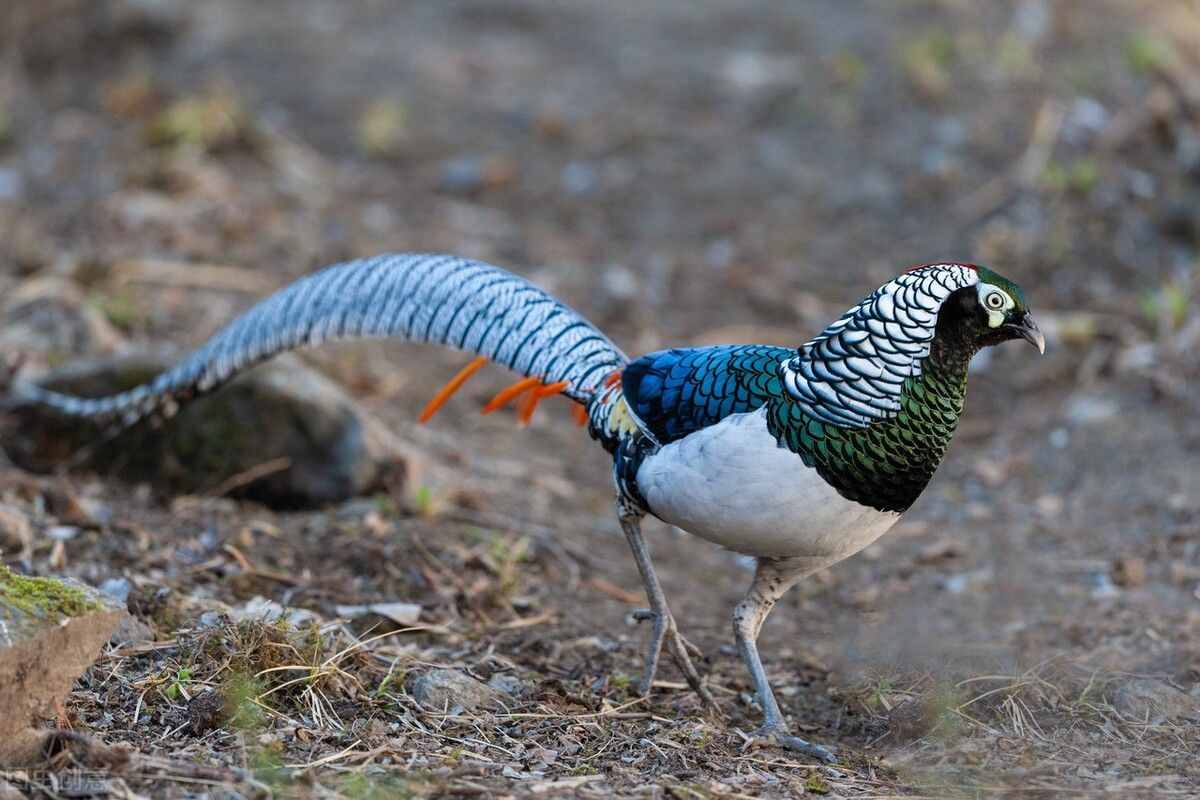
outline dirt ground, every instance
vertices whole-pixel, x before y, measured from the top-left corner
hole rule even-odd
[[[648,703],[632,694],[644,634],[628,616],[642,601],[639,581],[612,512],[607,457],[572,424],[564,403],[547,403],[530,428],[476,410],[507,378],[488,369],[425,427],[413,420],[436,386],[466,361],[460,353],[388,343],[341,345],[306,354],[405,439],[414,452],[403,485],[329,509],[284,511],[226,498],[168,496],[105,474],[32,475],[0,466],[0,498],[34,521],[31,549],[2,555],[19,570],[129,583],[131,611],[149,627],[139,642],[111,648],[79,683],[57,723],[120,749],[89,762],[98,796],[563,797],[1200,797],[1200,327],[1200,7],[1190,0],[810,2],[439,2],[7,2],[0,14],[0,290],[5,296],[42,277],[71,280],[124,343],[194,345],[264,293],[324,264],[388,250],[444,250],[482,258],[524,274],[579,308],[632,354],[672,345],[743,341],[798,345],[869,290],[908,265],[943,259],[981,261],[1021,283],[1050,339],[1044,358],[1014,344],[978,358],[961,430],[933,484],[894,531],[860,555],[792,590],[763,629],[762,654],[787,716],[800,734],[838,749],[834,767],[743,742],[759,719],[728,623],[750,573],[734,556],[652,521],[647,530],[666,592],[727,719],[706,718],[670,663]],[[412,698],[413,678],[439,666],[515,686],[502,708],[435,714]],[[257,596],[316,613],[318,622],[262,623],[228,616]],[[346,621],[338,605],[419,603],[419,622]],[[51,772],[8,779],[32,797],[60,797]]]

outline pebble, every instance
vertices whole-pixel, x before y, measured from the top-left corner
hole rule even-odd
[[[10,168],[0,168],[0,201],[4,201],[19,200],[23,193],[23,181],[21,175],[17,170]]]
[[[1076,394],[1068,399],[1064,411],[1067,421],[1074,425],[1086,425],[1104,422],[1116,417],[1120,410],[1119,404],[1113,399],[1095,394]]]
[[[288,608],[273,600],[259,596],[255,596],[238,608],[232,610],[231,615],[237,621],[250,620],[259,621],[268,623],[282,620],[298,627],[320,620],[316,613],[306,609]]]
[[[1163,681],[1150,678],[1139,678],[1130,681],[1116,690],[1113,696],[1113,705],[1122,715],[1139,722],[1149,721],[1151,726],[1196,713],[1200,704],[1197,698],[1191,694],[1180,690]]]
[[[434,669],[415,678],[409,686],[409,691],[413,698],[426,707],[435,711],[445,711],[452,714],[484,707],[495,707],[501,704],[502,695],[500,691],[458,670],[444,669]]]
[[[584,195],[592,192],[599,186],[599,176],[595,167],[591,163],[576,161],[566,164],[561,173],[560,180],[563,190],[572,195]]]
[[[124,604],[129,596],[132,586],[129,580],[123,577],[113,577],[105,580],[99,587],[100,591],[117,602]]]
[[[1048,439],[1051,446],[1057,449],[1064,449],[1069,445],[1070,437],[1069,432],[1063,428],[1056,428],[1050,432]]]

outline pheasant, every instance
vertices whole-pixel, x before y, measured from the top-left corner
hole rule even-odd
[[[612,456],[618,520],[637,564],[650,607],[635,616],[652,622],[639,689],[649,693],[664,646],[704,704],[716,708],[691,659],[692,648],[679,632],[652,563],[640,524],[647,514],[757,561],[750,589],[732,612],[737,649],[750,674],[764,719],[757,738],[831,762],[833,751],[790,734],[767,677],[755,642],[772,607],[798,581],[863,549],[891,528],[922,492],[942,460],[963,409],[969,361],[978,349],[1020,338],[1044,352],[1045,343],[1019,286],[987,268],[958,262],[916,266],[876,289],[799,349],[755,344],[669,349],[631,360],[593,324],[539,288],[495,266],[451,255],[392,254],[335,265],[301,279],[255,305],[174,367],[147,384],[115,396],[87,400],[26,384],[14,388],[22,402],[43,404],[62,414],[107,419],[125,427],[148,417],[168,417],[187,399],[213,390],[252,365],[283,351],[340,339],[391,336],[446,345],[478,354],[420,413],[427,422],[462,384],[489,361],[526,376],[484,406],[485,413],[518,401],[520,421],[527,422],[543,399],[560,394],[577,404],[577,418]]]

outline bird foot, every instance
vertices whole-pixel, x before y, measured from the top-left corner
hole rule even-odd
[[[680,642],[690,655],[701,660],[705,658],[703,651],[691,642],[677,630],[672,618],[668,625]],[[635,609],[632,613],[632,618],[636,621],[640,622],[645,621],[652,621],[657,617],[652,610],[643,608],[644,609]]]
[[[669,614],[659,615],[648,609],[640,609],[633,612],[633,618],[638,621],[652,621],[652,632],[647,653],[643,678],[639,686],[639,693],[643,696],[649,695],[657,669],[659,656],[665,643],[668,652],[684,676],[689,686],[699,697],[706,710],[715,715],[720,716],[720,710],[708,689],[703,683],[691,660],[689,653],[699,658],[703,657],[702,652],[679,633],[673,617]]]
[[[837,758],[834,750],[808,741],[788,733],[785,727],[772,727],[764,726],[752,732],[747,739],[745,747],[756,747],[769,746],[780,747],[807,755],[827,764],[835,763]]]

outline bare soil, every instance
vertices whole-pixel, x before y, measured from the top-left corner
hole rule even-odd
[[[107,650],[51,725],[84,735],[45,772],[7,776],[29,796],[50,796],[72,758],[88,768],[94,794],[161,797],[289,796],[954,797],[1200,797],[1200,463],[1200,310],[1200,12],[1192,2],[767,2],[283,2],[133,3],[18,0],[0,12],[0,293],[49,275],[71,279],[128,343],[192,346],[269,290],[331,261],[389,250],[445,250],[483,258],[523,273],[578,307],[630,352],[721,341],[800,343],[875,285],[907,265],[947,258],[983,262],[1021,283],[1051,339],[1045,358],[1013,343],[979,359],[959,434],[933,484],[896,529],[861,555],[797,587],[768,620],[760,646],[787,716],[800,734],[839,749],[833,768],[743,741],[759,718],[727,621],[750,573],[734,556],[654,522],[647,525],[656,562],[682,631],[706,653],[702,667],[727,719],[707,719],[669,662],[648,702],[632,694],[644,634],[628,617],[643,599],[613,513],[606,456],[572,424],[564,404],[547,403],[529,428],[475,411],[507,378],[487,369],[424,428],[413,420],[434,389],[465,361],[460,353],[386,343],[330,347],[307,355],[411,444],[405,482],[333,509],[278,511],[227,498],[166,496],[113,475],[32,475],[0,467],[0,501],[33,521],[29,546],[3,544],[6,564],[38,574],[68,574],[94,585],[124,577],[145,635]],[[411,678],[435,666],[517,678],[520,687],[501,710],[434,713],[412,699]],[[401,601],[422,606],[416,625],[340,616],[336,606]],[[255,596],[317,613],[317,622],[236,621]]]

